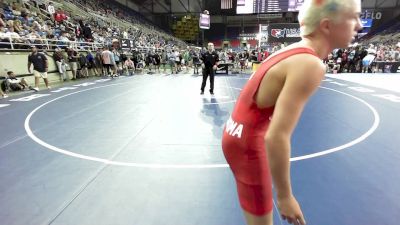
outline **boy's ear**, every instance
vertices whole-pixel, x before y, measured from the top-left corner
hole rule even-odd
[[[323,34],[328,35],[330,35],[331,22],[332,21],[327,18],[325,18],[321,20],[319,24],[319,28]]]

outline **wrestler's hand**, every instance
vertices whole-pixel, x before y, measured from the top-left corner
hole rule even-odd
[[[279,198],[277,200],[277,205],[280,213],[283,220],[288,220],[286,221],[290,224],[297,225],[305,225],[306,223],[303,214],[299,205],[297,201],[294,196],[289,196],[291,197]]]

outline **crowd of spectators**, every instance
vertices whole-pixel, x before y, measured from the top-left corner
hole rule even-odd
[[[0,48],[28,49],[30,45],[38,45],[39,48],[46,48],[53,49],[57,47],[65,48],[71,46],[76,49],[80,47],[93,46],[89,43],[99,43],[99,46],[111,46],[114,40],[126,39],[133,40],[135,47],[152,48],[160,48],[172,46],[186,47],[186,43],[157,28],[139,16],[134,14],[133,10],[129,10],[112,4],[106,1],[90,0],[74,0],[69,3],[80,9],[86,11],[85,15],[77,15],[67,6],[67,2],[59,3],[46,0],[36,0],[30,1],[22,0],[10,3],[0,0]],[[12,44],[9,42],[12,38]]]
[[[329,72],[336,73],[350,72],[355,73],[368,73],[385,72],[394,71],[390,68],[395,65],[397,68],[400,60],[399,52],[400,54],[400,44],[399,40],[400,36],[400,23],[399,21],[400,17],[399,17],[374,31],[369,33],[361,38],[358,43],[353,44],[352,46],[346,49],[337,49],[333,51],[325,61]]]
[[[90,0],[51,1],[47,0],[0,0],[0,49],[30,49],[34,46],[43,51],[45,57],[54,60],[60,75],[60,81],[65,81],[88,77],[89,75],[114,77],[120,75],[124,70],[130,74],[134,74],[135,68],[150,71],[154,68],[158,68],[166,59],[161,60],[161,49],[165,52],[179,51],[186,48],[186,44],[182,41],[156,27],[132,11],[107,1]],[[24,90],[28,89],[26,85],[18,86],[13,84],[9,74],[4,75],[2,90],[7,91]],[[127,39],[131,41],[135,50],[121,50],[119,39]],[[111,53],[108,62],[104,53],[109,49]],[[72,70],[72,77],[68,76],[67,70]],[[3,91],[1,95],[7,96]],[[36,84],[34,88],[38,88]]]
[[[352,46],[346,49],[335,49],[324,61],[327,67],[328,72],[337,73],[349,72],[354,73],[365,73],[388,72],[389,67],[385,68],[384,65],[392,65],[388,63],[398,63],[400,60],[400,42],[397,40],[389,40],[391,41],[379,42],[370,42],[366,41],[362,43],[356,43]]]

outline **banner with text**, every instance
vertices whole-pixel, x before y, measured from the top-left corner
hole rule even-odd
[[[301,40],[300,32],[300,28],[299,24],[295,23],[289,23],[285,24],[281,23],[283,24],[269,24],[268,27],[268,42],[271,43],[277,42],[284,43],[284,42],[291,43],[297,42]]]

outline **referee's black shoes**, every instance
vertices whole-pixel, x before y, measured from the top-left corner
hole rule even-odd
[[[204,95],[204,91],[202,91],[201,90],[200,95]],[[213,95],[214,95],[214,92],[210,91],[210,94]]]

